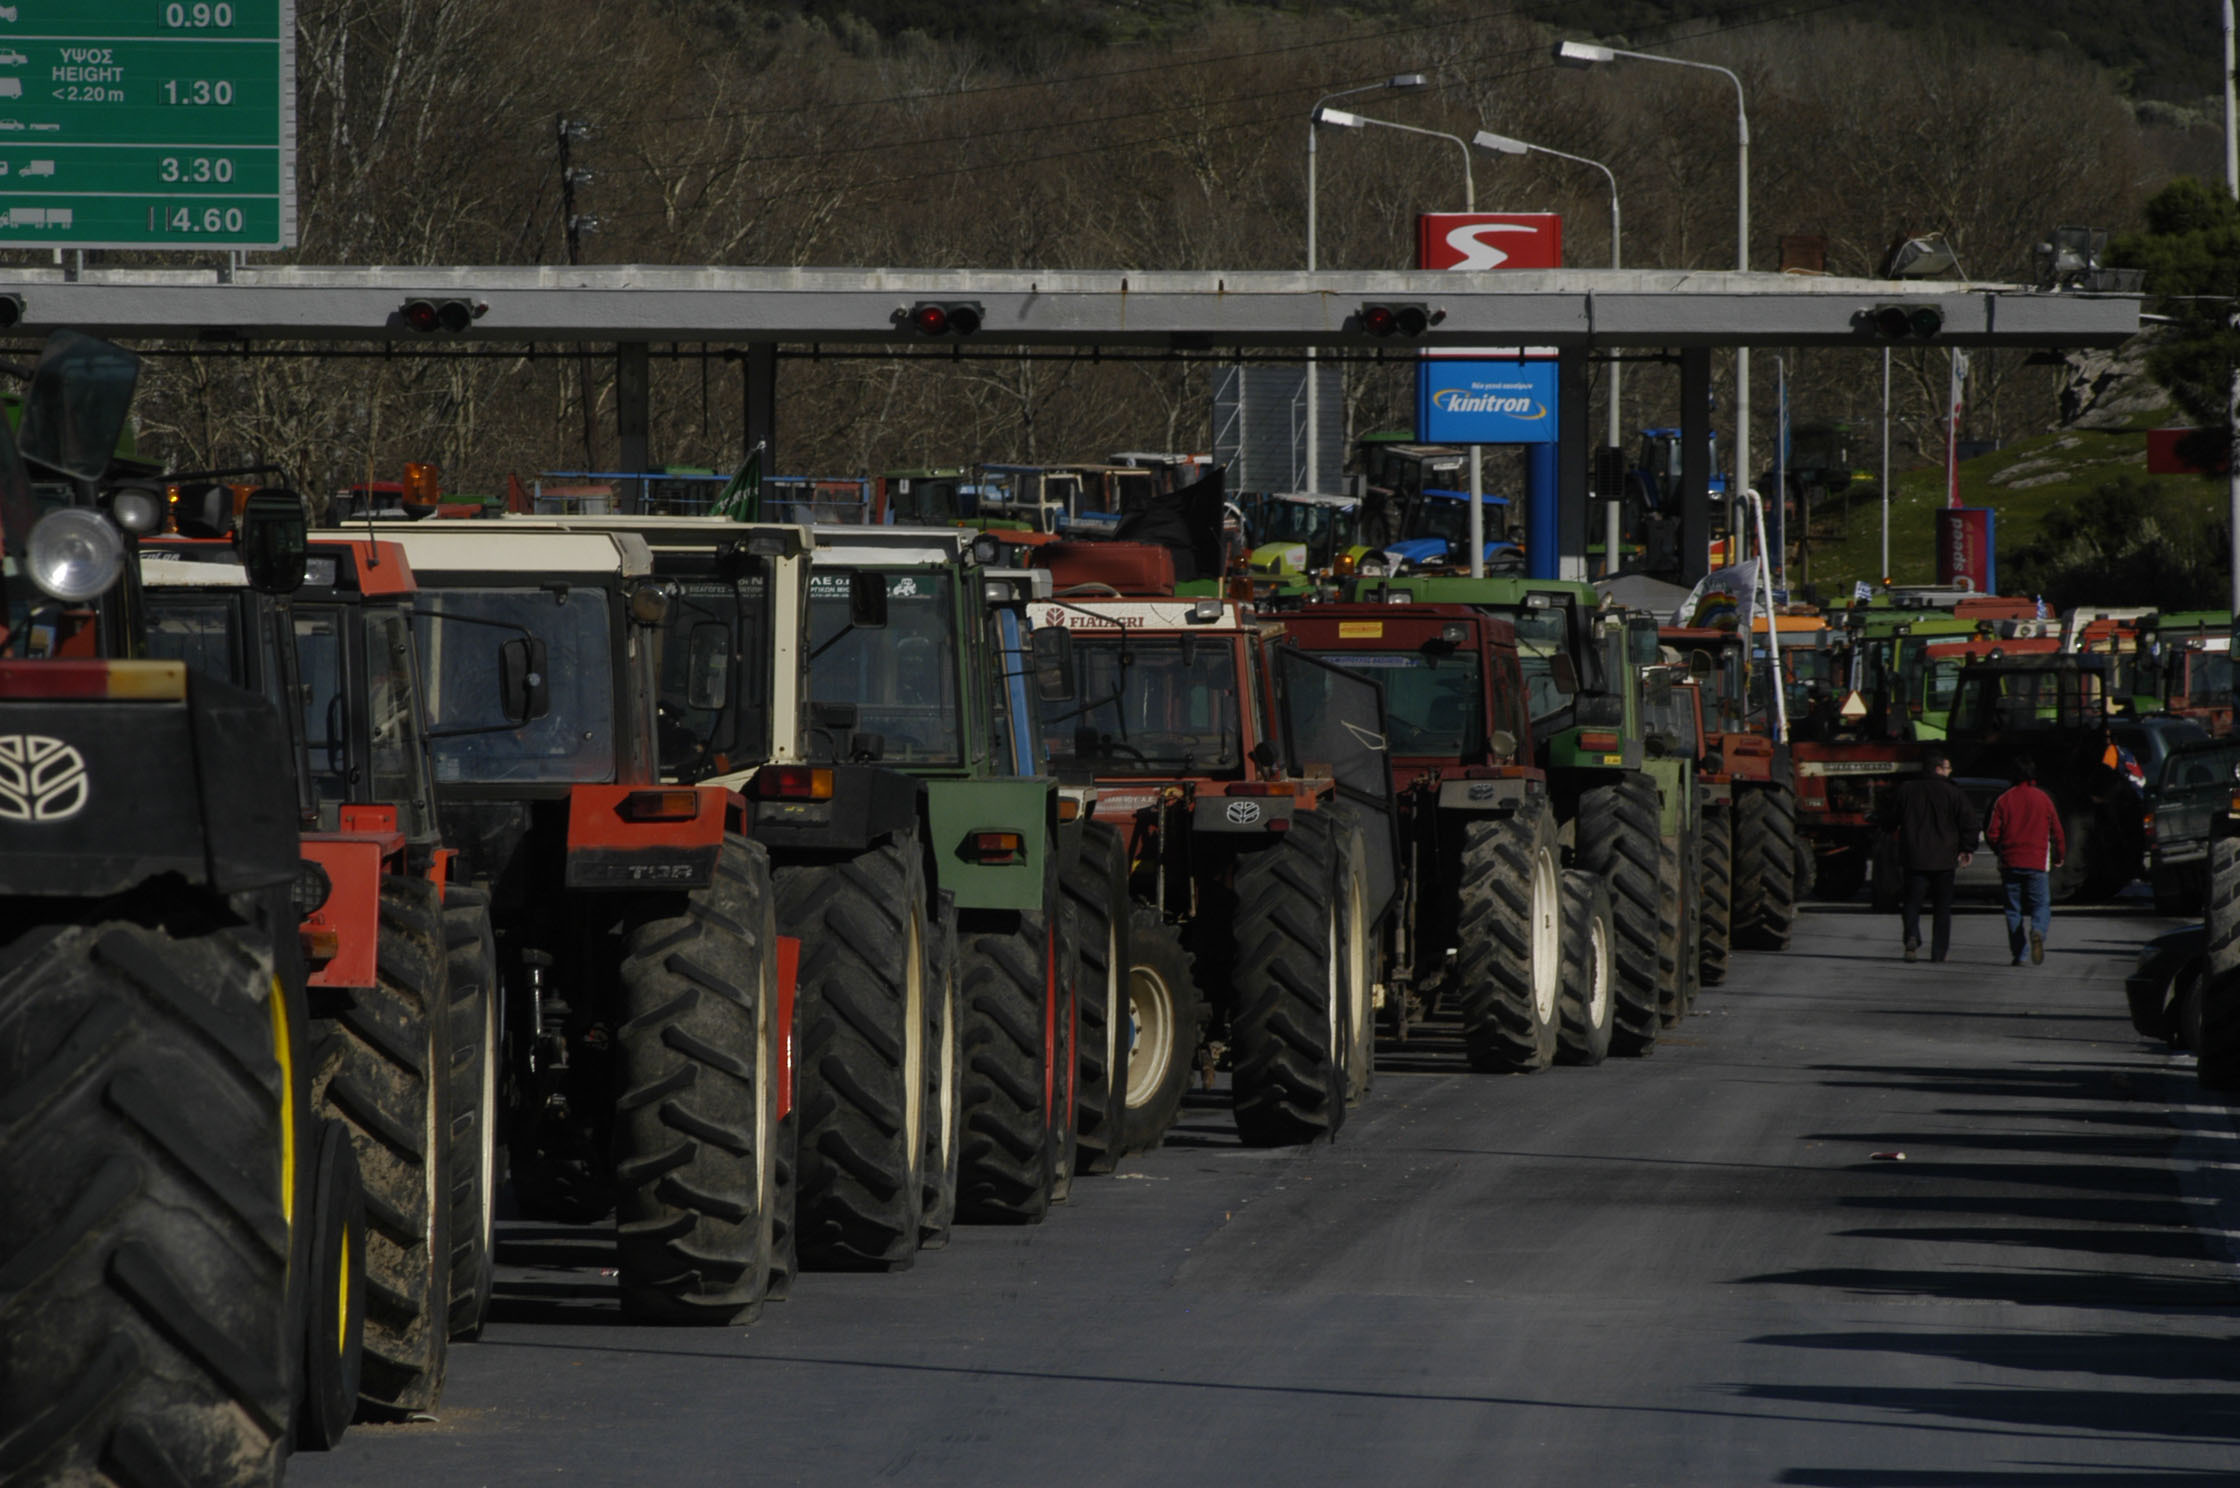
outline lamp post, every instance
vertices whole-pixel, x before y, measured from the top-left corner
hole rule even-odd
[[[1515,155],[1539,153],[1593,167],[1605,176],[1610,192],[1611,242],[1610,267],[1614,270],[1621,268],[1621,221],[1619,199],[1614,175],[1605,164],[1582,156],[1537,145],[1487,131],[1478,132],[1472,142],[1487,151]],[[1609,394],[1607,441],[1611,447],[1623,447],[1623,430],[1620,404],[1621,364],[1613,359],[1609,364]],[[1621,535],[1621,502],[1613,499],[1605,504],[1606,551],[1605,560],[1606,576],[1616,573]]]
[[[1317,238],[1317,124],[1326,104],[1335,99],[1378,90],[1407,90],[1425,87],[1427,79],[1424,73],[1401,73],[1379,82],[1338,90],[1319,98],[1310,113],[1306,160],[1307,202],[1306,239],[1306,269],[1311,273],[1318,269]],[[1317,348],[1307,348],[1306,399],[1306,489],[1319,495],[1319,401]]]
[[[1592,43],[1565,41],[1556,45],[1554,55],[1557,64],[1580,68],[1610,63],[1622,58],[1669,64],[1720,73],[1734,86],[1737,109],[1738,186],[1738,270],[1748,272],[1750,235],[1748,150],[1749,132],[1743,90],[1739,77],[1731,69],[1689,59],[1626,50]],[[1730,492],[1742,490],[1750,481],[1750,354],[1747,345],[1736,348],[1736,428],[1733,471],[1729,483]]]
[[[1378,127],[1453,142],[1462,153],[1465,176],[1465,211],[1474,211],[1474,173],[1470,145],[1454,134],[1364,116],[1328,107],[1319,107],[1315,115],[1317,122],[1345,128]],[[1483,473],[1481,448],[1474,443],[1469,446],[1469,500],[1468,529],[1470,548],[1469,571],[1472,577],[1483,577]]]

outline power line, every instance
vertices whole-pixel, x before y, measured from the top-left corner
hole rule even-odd
[[[849,183],[849,190],[861,190],[934,181],[1179,142],[1285,123],[1294,117],[1289,112],[1196,127],[1186,131],[1109,141],[1068,149],[942,169],[922,170]],[[1049,122],[930,141],[922,137],[879,146],[851,147],[830,151],[813,150],[752,158],[754,164],[792,164],[940,142],[967,142],[1061,129],[1080,129],[1127,119],[1166,116],[1172,109],[1157,109],[1057,123]],[[1738,22],[1708,35],[1722,35],[1780,21],[1795,20],[1857,5],[1863,0],[1822,0],[1822,4]],[[1553,61],[1541,61],[1532,65],[1440,84],[1429,90],[1443,94],[1552,70]],[[1231,101],[1256,101],[1301,93],[1316,85],[1303,84]],[[750,209],[785,199],[791,192],[778,192],[746,199],[734,205]],[[626,219],[670,216],[666,209],[620,210],[612,215]],[[1543,53],[1538,44],[1495,54],[1495,60]],[[1762,2],[1735,6],[1728,14],[1763,8]]]

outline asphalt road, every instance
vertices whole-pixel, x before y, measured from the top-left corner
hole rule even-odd
[[[1384,1048],[1376,1090],[1333,1148],[1266,1153],[1238,1148],[1217,1096],[1199,1097],[1167,1148],[1076,1187],[1073,1201],[1035,1230],[968,1230],[900,1276],[809,1275],[752,1330],[704,1333],[622,1327],[598,1267],[612,1258],[598,1232],[508,1227],[500,1311],[484,1342],[455,1350],[441,1421],[354,1429],[335,1454],[296,1459],[299,1484],[736,1483],[1180,1484],[1821,1485],[2178,1485],[2239,1482],[2240,1132],[2230,1105],[2205,1103],[2187,1065],[2131,1035],[2119,983],[2137,944],[2170,923],[2134,914],[2060,914],[2044,967],[2010,969],[1996,915],[1964,914],[1946,966],[1901,963],[1894,920],[1828,909],[1807,914],[1790,953],[1750,956],[1649,1059],[1519,1077],[1472,1077],[1440,1038]]]

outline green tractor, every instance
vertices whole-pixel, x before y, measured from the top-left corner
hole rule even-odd
[[[1597,874],[1609,883],[1614,917],[1612,1053],[1641,1056],[1652,1050],[1664,1019],[1685,1011],[1687,991],[1681,948],[1690,945],[1685,866],[1696,860],[1699,814],[1692,762],[1655,761],[1647,750],[1641,668],[1657,657],[1656,619],[1607,608],[1591,585],[1565,580],[1424,575],[1357,580],[1355,597],[1373,601],[1463,604],[1510,621],[1515,630],[1535,736],[1536,763],[1546,771],[1568,866]]]
[[[954,901],[961,1004],[957,1216],[968,1221],[1034,1223],[1067,1194],[1075,1170],[1080,1061],[1074,1040],[1088,1033],[1106,1050],[1111,1013],[1095,996],[1079,1007],[1081,918],[1068,897],[1067,800],[1032,748],[1040,732],[1013,715],[1005,699],[1027,673],[1067,686],[1064,667],[1037,664],[1021,637],[1031,579],[987,565],[995,545],[957,528],[820,528],[809,587],[806,655],[814,729],[830,731],[837,758],[881,764],[915,779],[925,793],[923,836],[895,849],[878,882],[890,904],[922,900],[927,880]],[[806,919],[832,890],[829,872],[802,870],[780,875],[781,914],[790,922]],[[872,581],[884,604],[883,626],[873,631],[851,617],[851,597]],[[812,1006],[830,979],[805,965],[801,996]],[[874,949],[868,922],[857,953]],[[1099,950],[1109,957],[1111,936],[1098,935]],[[1109,1061],[1091,1060],[1091,1073],[1110,1070]]]

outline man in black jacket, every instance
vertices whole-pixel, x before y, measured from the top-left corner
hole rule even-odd
[[[1897,857],[1906,874],[1902,913],[1905,960],[1914,961],[1921,944],[1919,918],[1924,899],[1933,895],[1933,922],[1930,960],[1944,962],[1948,951],[1956,869],[1970,864],[1980,831],[1979,817],[1963,791],[1951,782],[1952,762],[1939,750],[1926,750],[1923,756],[1923,773],[1886,796],[1880,818],[1885,829],[1895,831],[1898,841]]]

